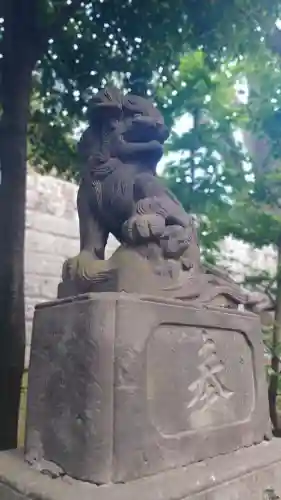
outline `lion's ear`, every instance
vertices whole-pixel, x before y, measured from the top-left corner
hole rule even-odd
[[[119,89],[112,87],[107,87],[94,94],[89,103],[88,108],[86,115],[89,123],[94,125],[102,122],[107,119],[106,112],[110,110],[110,114],[116,113],[118,116],[118,112],[122,113],[122,95]]]

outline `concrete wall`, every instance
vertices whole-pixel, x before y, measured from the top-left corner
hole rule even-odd
[[[27,341],[26,362],[28,362],[32,320],[35,303],[52,299],[56,296],[56,290],[60,277],[62,264],[65,259],[76,254],[79,248],[78,231],[78,220],[76,210],[76,199],[77,187],[73,184],[51,177],[30,173],[28,177],[27,188],[26,221],[25,264],[25,285],[26,307]],[[234,277],[239,280],[246,273],[253,269],[274,269],[275,263],[275,256],[272,249],[258,250],[252,249],[248,246],[231,238],[226,238],[222,245],[223,258],[221,263],[230,269]],[[108,257],[116,247],[117,242],[111,237],[107,249]]]

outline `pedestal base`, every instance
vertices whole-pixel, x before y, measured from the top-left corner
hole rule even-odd
[[[158,301],[127,294],[103,293],[42,305],[35,312],[29,380],[26,438],[26,457],[34,466],[65,473],[77,479],[98,484],[127,481],[194,463],[259,443],[268,435],[269,421],[262,341],[259,321],[254,315],[219,309],[211,309],[188,306],[179,301]]]
[[[19,452],[0,452],[0,500],[76,500],[80,498],[86,500],[185,500],[274,500],[281,498],[281,440],[274,439],[268,442],[199,463],[169,471],[123,484],[97,486],[73,480],[65,476],[61,478],[53,479],[34,470],[23,461],[23,455]]]

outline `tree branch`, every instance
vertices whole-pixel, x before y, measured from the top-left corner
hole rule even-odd
[[[78,9],[81,5],[81,0],[72,0],[70,4],[65,2],[63,5],[55,15],[53,20],[50,24],[47,30],[47,39],[55,38],[58,32],[62,27],[66,25],[71,17],[74,16]]]
[[[63,1],[63,5],[60,9],[56,9],[53,14],[46,12],[42,14],[38,9],[39,5],[38,0],[35,0],[36,4],[34,8],[34,13],[29,15],[33,21],[32,29],[29,30],[29,33],[35,35],[35,39],[33,45],[37,60],[41,58],[43,54],[47,51],[48,43],[50,39],[55,39],[62,27],[66,25],[71,17],[74,16],[81,4],[81,0],[72,0],[71,5]]]

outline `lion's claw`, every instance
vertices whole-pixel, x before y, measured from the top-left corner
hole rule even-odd
[[[105,265],[105,261],[98,260],[94,258],[93,254],[87,251],[83,250],[77,256],[67,259],[63,265],[62,274],[62,281],[79,279],[82,280],[89,280],[102,270],[103,265]]]
[[[136,214],[123,224],[123,235],[126,241],[133,243],[137,243],[141,240],[147,240],[153,238],[157,238],[161,237],[165,230],[165,219],[161,215],[155,214]]]

